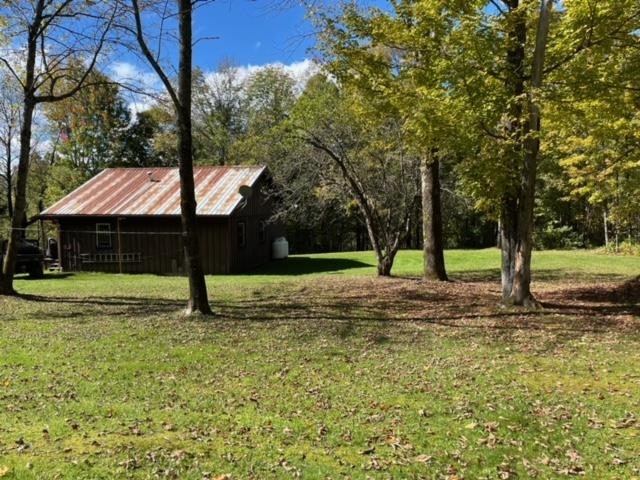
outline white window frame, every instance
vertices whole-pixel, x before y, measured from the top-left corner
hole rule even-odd
[[[237,238],[237,244],[239,248],[243,248],[247,246],[246,225],[247,224],[243,221],[239,221],[237,224],[236,228]]]
[[[101,249],[105,249],[112,248],[112,238],[111,223],[96,223],[96,248]]]
[[[258,230],[257,234],[258,238],[257,238],[259,243],[262,244],[266,242],[267,232],[266,222],[264,220],[260,220],[258,224]]]

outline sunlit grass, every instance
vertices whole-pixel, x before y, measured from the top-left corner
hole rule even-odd
[[[499,250],[447,251],[448,270],[456,282],[444,286],[420,282],[421,252],[400,251],[393,280],[375,280],[375,260],[371,252],[289,258],[251,275],[207,278],[214,314],[211,319],[187,318],[181,314],[187,294],[186,278],[143,275],[49,274],[42,280],[16,279],[22,298],[0,298],[0,478],[35,479],[129,478],[232,479],[555,478],[578,475],[588,478],[631,479],[640,477],[640,361],[637,298],[589,301],[589,291],[604,292],[636,277],[640,264],[636,257],[612,257],[580,252],[537,252],[534,257],[535,283],[548,307],[533,313],[497,306]]]

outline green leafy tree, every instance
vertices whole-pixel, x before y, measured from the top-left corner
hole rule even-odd
[[[278,66],[268,66],[253,73],[246,81],[243,92],[244,132],[241,140],[235,143],[232,153],[237,162],[245,162],[257,164],[269,162],[276,158],[287,155],[285,144],[281,141],[279,128],[290,114],[296,99],[294,91],[295,83],[293,78],[285,72],[283,68]]]
[[[143,129],[146,135],[150,135],[149,149],[147,153],[152,162],[164,166],[177,166],[178,162],[178,137],[177,133],[175,115],[171,107],[162,102],[157,102],[147,110],[138,114],[138,122],[139,128]]]
[[[505,303],[520,305],[538,305],[530,290],[536,177],[539,159],[541,114],[540,99],[553,2],[544,0],[539,2],[512,0],[492,2],[492,6],[479,8],[459,26],[456,66],[459,70],[458,88],[465,93],[476,122],[487,135],[478,138],[481,147],[477,156],[468,163],[466,172],[480,206],[493,210],[500,223],[502,298]]]
[[[599,51],[604,52],[637,29],[638,3],[630,1],[621,2],[577,0],[558,2],[546,1],[510,1],[492,2],[490,7],[476,10],[474,15],[465,17],[459,26],[457,66],[459,80],[456,86],[468,103],[469,121],[481,127],[476,154],[468,156],[461,171],[479,206],[499,220],[501,229],[503,302],[521,305],[538,305],[530,290],[531,270],[530,266],[537,185],[540,181],[539,166],[564,156],[553,144],[566,143],[566,136],[558,135],[576,103],[585,93],[592,98],[598,75],[610,76],[615,70],[592,57]],[[542,173],[549,175],[557,170],[548,164]],[[575,144],[570,149],[579,155],[582,148]],[[544,183],[553,184],[547,177]]]
[[[121,93],[121,87],[101,72],[94,70],[88,77],[83,87],[74,96],[55,103],[47,104],[44,110],[51,136],[55,139],[49,162],[49,173],[52,179],[53,191],[57,195],[65,195],[104,168],[125,166],[132,167],[156,166],[162,164],[160,156],[154,151],[152,142],[160,127],[149,112],[141,112],[133,120],[129,109]],[[47,195],[50,201],[60,199],[51,195]]]
[[[11,18],[12,22],[4,29],[6,37],[15,42],[16,48],[5,48],[0,55],[0,66],[20,84],[22,95],[21,101],[20,146],[15,185],[16,192],[10,235],[0,277],[0,294],[6,295],[15,294],[13,284],[17,247],[26,218],[27,201],[26,197],[32,142],[32,130],[36,105],[58,101],[72,96],[80,90],[95,65],[111,31],[111,26],[120,5],[109,2],[73,2],[69,0],[54,2],[43,0],[21,0],[0,3],[0,18]],[[84,57],[84,67],[80,72],[70,64],[69,59],[80,55]],[[61,79],[72,79],[66,83]]]
[[[198,161],[220,165],[230,164],[236,161],[232,157],[234,145],[242,138],[246,125],[246,117],[243,100],[245,83],[240,76],[238,68],[225,61],[213,74],[206,77],[199,69],[194,72],[194,135],[196,146],[196,156]]]
[[[320,49],[329,71],[343,84],[357,90],[366,100],[367,114],[376,117],[392,114],[398,118],[408,147],[421,159],[420,177],[422,204],[422,227],[424,242],[424,274],[426,278],[447,280],[443,251],[443,236],[441,206],[440,163],[443,158],[454,158],[451,140],[458,135],[456,114],[459,110],[451,94],[446,76],[446,57],[448,41],[457,18],[465,11],[460,5],[449,2],[418,2],[403,0],[390,3],[389,8],[360,8],[354,3],[345,4],[336,11],[315,13],[314,19],[322,28]]]
[[[364,113],[367,109],[367,98],[358,95],[357,91],[342,88],[322,76],[317,76],[310,81],[293,109],[290,123],[295,135],[307,145],[314,148],[319,155],[306,157],[319,163],[309,167],[321,175],[322,185],[340,188],[348,198],[356,204],[365,225],[369,240],[376,255],[378,275],[389,276],[395,256],[407,236],[412,212],[419,194],[419,187],[416,181],[418,159],[408,151],[402,131],[395,117],[376,118]]]
[[[176,162],[176,156],[170,156],[163,152],[155,149],[155,141],[161,131],[161,125],[156,119],[152,111],[143,111],[136,114],[135,119],[121,132],[120,139],[120,153],[109,162],[109,166],[142,167],[165,166],[173,166]]]
[[[562,82],[558,81],[557,101],[552,102],[548,113],[551,125],[546,141],[560,164],[564,195],[576,202],[586,202],[590,210],[599,212],[601,229],[605,242],[609,243],[610,225],[616,238],[623,232],[630,232],[638,227],[640,183],[640,93],[640,78],[637,73],[640,66],[640,52],[637,46],[637,33],[640,26],[640,6],[635,2],[602,2],[590,9],[576,9],[568,13],[568,20],[587,32],[583,41],[590,45],[564,69]]]
[[[44,110],[53,135],[57,140],[55,144],[55,155],[54,164],[63,164],[81,172],[84,180],[93,176],[106,167],[122,162],[128,163],[130,154],[126,150],[126,138],[131,120],[131,116],[127,106],[120,94],[119,87],[103,74],[95,70],[87,78],[84,87],[71,97],[55,103],[48,104]]]

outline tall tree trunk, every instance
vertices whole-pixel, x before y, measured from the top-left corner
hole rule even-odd
[[[14,295],[13,278],[19,241],[24,235],[23,227],[25,222],[26,210],[26,196],[31,148],[32,128],[33,118],[36,105],[36,99],[35,72],[39,30],[42,20],[44,5],[43,1],[38,1],[35,6],[34,19],[29,29],[27,41],[27,52],[25,64],[25,77],[23,86],[24,98],[22,116],[22,123],[20,129],[20,149],[16,182],[16,193],[11,222],[11,231],[5,254],[3,258],[2,271],[0,275],[0,295]]]
[[[516,198],[507,198],[502,201],[500,217],[500,227],[499,242],[501,250],[501,273],[502,295],[503,302],[507,302],[511,295],[514,280],[515,262],[515,253],[518,239],[517,236],[517,219],[518,203]]]
[[[519,0],[509,0],[508,4],[511,15],[515,17],[509,23],[511,29],[508,33],[508,46],[506,55],[507,73],[505,87],[512,97],[508,109],[508,120],[504,125],[505,134],[510,140],[511,146],[507,148],[507,152],[509,163],[505,168],[513,169],[512,179],[514,186],[501,198],[500,217],[501,274],[502,290],[502,300],[505,304],[513,302],[512,295],[515,273],[515,264],[516,252],[519,242],[518,234],[520,177],[522,150],[521,152],[523,105],[521,100],[524,95],[525,87],[524,69],[525,65],[525,49],[527,30],[525,12],[518,9]]]
[[[6,181],[7,210],[8,218],[13,218],[13,182],[12,165],[13,161],[12,150],[11,142],[13,134],[13,130],[10,126],[7,137],[8,141],[6,148],[6,169],[5,173]]]
[[[180,50],[179,67],[178,96],[180,108],[177,109],[177,117],[179,136],[178,142],[181,201],[181,214],[185,260],[185,264],[189,280],[189,298],[187,308],[188,315],[196,311],[206,314],[212,314],[208,300],[206,284],[202,267],[197,230],[196,204],[193,168],[193,146],[191,116],[192,80],[192,0],[180,0],[179,5]]]
[[[448,281],[445,265],[444,254],[440,184],[439,161],[436,153],[430,157],[426,156],[422,159],[421,166],[423,226],[423,240],[424,278],[432,280]]]
[[[531,278],[531,261],[533,246],[533,228],[535,193],[535,183],[540,144],[539,136],[540,128],[540,110],[536,100],[537,90],[542,86],[544,60],[553,0],[541,0],[535,47],[531,69],[530,92],[525,96],[524,71],[525,67],[526,21],[523,11],[516,11],[511,38],[512,47],[508,49],[507,60],[510,70],[509,81],[514,97],[515,110],[511,112],[513,123],[511,134],[515,141],[514,159],[522,158],[522,165],[518,181],[517,196],[503,199],[502,220],[502,284],[503,302],[514,305],[531,306],[538,305],[530,290]],[[510,5],[512,11],[518,8],[519,0],[511,0]]]
[[[608,223],[608,219],[607,210],[605,207],[603,214],[603,227],[604,235],[605,247],[608,248],[609,246],[609,238]]]
[[[373,250],[376,256],[377,264],[377,274],[380,276],[390,276],[394,260],[398,247],[390,244],[389,239],[384,235],[388,232],[381,232],[373,212],[368,206],[368,204],[358,201],[359,205],[364,218],[369,239]],[[366,197],[362,195],[363,201],[367,202]]]
[[[117,13],[115,5],[111,14],[106,16],[86,15],[79,10],[70,9],[78,3],[67,0],[63,2],[53,2],[46,0],[35,0],[29,3],[28,18],[20,18],[17,24],[24,25],[26,34],[26,57],[17,70],[3,57],[3,62],[15,78],[21,79],[22,97],[22,123],[20,127],[20,149],[17,173],[15,179],[16,192],[11,223],[11,232],[0,276],[0,294],[14,294],[13,279],[19,240],[23,237],[26,224],[26,195],[31,151],[32,127],[35,109],[39,103],[51,103],[69,98],[78,92],[95,66],[106,40],[106,36]],[[80,52],[87,54],[84,72],[77,78],[72,78],[73,86],[61,93],[54,89],[66,78],[64,65],[70,58],[74,58]],[[50,26],[69,18],[84,25],[81,33],[71,28],[64,29],[69,37],[63,38],[56,36],[55,40],[48,32]],[[89,16],[93,20],[99,17],[104,20],[104,30],[91,32],[91,26],[81,18]],[[46,57],[49,50],[48,40],[55,41],[57,51],[52,59]],[[41,61],[36,61],[39,52],[42,56]],[[4,2],[9,5],[22,2]]]
[[[193,146],[191,112],[192,108],[192,14],[194,2],[190,0],[178,0],[179,40],[180,45],[178,73],[178,92],[160,64],[157,57],[150,49],[144,36],[145,30],[142,24],[142,16],[138,0],[130,0],[135,21],[135,32],[137,41],[142,53],[158,76],[165,87],[173,103],[177,119],[181,209],[182,236],[185,259],[185,267],[189,282],[189,297],[186,312],[190,314],[197,311],[203,314],[212,314],[208,301],[206,284],[202,267],[197,229],[195,187],[193,172]]]
[[[20,151],[18,167],[16,178],[16,190],[15,203],[13,207],[13,215],[11,219],[11,232],[3,260],[2,269],[0,276],[0,295],[12,295],[16,293],[13,287],[13,277],[15,270],[17,251],[20,240],[24,235],[24,227],[26,215],[26,195],[29,164],[31,139],[32,133],[31,128],[35,104],[34,98],[26,98],[23,113],[23,122],[20,135]]]

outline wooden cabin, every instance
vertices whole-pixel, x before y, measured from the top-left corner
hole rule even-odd
[[[126,273],[184,274],[184,255],[181,231],[179,174],[177,168],[108,168],[42,212],[39,218],[53,222],[57,225],[60,268],[65,271],[93,271]],[[268,220],[272,214],[270,201],[266,193],[270,174],[265,166],[207,166],[193,168],[197,208],[198,233],[204,274],[224,274],[244,272],[270,261],[272,240],[282,235]]]

